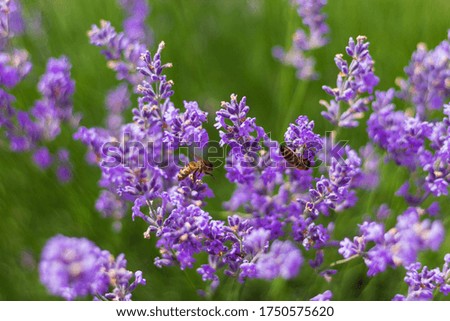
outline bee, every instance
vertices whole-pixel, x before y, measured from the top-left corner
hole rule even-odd
[[[287,163],[291,165],[300,170],[308,170],[311,165],[311,163],[308,158],[299,157],[293,150],[286,146],[286,144],[280,144],[280,152],[283,157]],[[302,146],[300,154],[302,154],[303,147]]]
[[[191,176],[192,181],[195,182],[198,174],[203,173],[210,176],[214,177],[212,173],[214,167],[212,163],[207,160],[202,159],[198,159],[200,160],[190,162],[184,167],[180,170],[177,176],[178,180],[179,181],[184,180],[186,177]]]

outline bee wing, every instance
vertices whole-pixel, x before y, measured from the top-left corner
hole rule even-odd
[[[281,156],[286,159],[290,154],[295,154],[284,142],[279,145],[279,148]]]

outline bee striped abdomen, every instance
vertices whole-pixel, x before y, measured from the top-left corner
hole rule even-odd
[[[307,170],[310,166],[310,162],[308,159],[299,157],[296,153],[284,144],[280,144],[280,152],[283,157],[287,163],[291,165],[300,170]]]
[[[192,161],[180,170],[177,176],[177,179],[180,181],[184,179],[194,172],[195,171],[197,167],[196,164],[198,162]]]
[[[177,179],[180,181],[183,180],[189,176],[192,175],[192,179],[194,182],[197,178],[197,174],[202,173],[212,176],[213,164],[208,161],[201,159],[201,160],[189,162],[186,166],[181,169],[177,175]]]

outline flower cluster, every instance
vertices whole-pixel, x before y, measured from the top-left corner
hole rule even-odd
[[[106,128],[93,128],[88,130],[82,126],[74,137],[91,146],[87,159],[91,163],[97,163],[102,160],[104,153],[103,147],[110,141],[119,142],[123,137],[123,141],[131,139],[130,132],[136,132],[135,126],[123,127],[126,122],[124,112],[132,106],[130,95],[131,90],[136,92],[138,86],[143,80],[143,75],[138,71],[137,67],[144,67],[145,62],[141,59],[141,54],[145,52],[147,46],[153,43],[151,31],[145,23],[150,10],[148,3],[142,0],[118,0],[119,5],[125,10],[127,16],[123,23],[124,32],[117,33],[108,21],[101,21],[99,26],[93,25],[88,34],[91,44],[104,48],[102,52],[106,59],[108,67],[115,71],[120,82],[116,87],[108,92],[105,101],[107,111]],[[109,182],[106,178],[101,187],[108,188],[101,192],[96,204],[96,209],[105,217],[114,217],[114,229],[118,231],[122,228],[120,221],[124,216],[127,210],[126,202],[116,192],[116,185]],[[135,164],[133,157],[128,151],[119,150],[115,160],[119,162],[126,162]],[[143,177],[148,174],[141,170],[138,176]],[[143,160],[138,156],[138,165],[148,159]],[[103,173],[108,177],[117,173]],[[143,145],[137,147],[142,149]]]
[[[355,201],[352,183],[353,178],[360,174],[361,161],[356,153],[348,147],[330,159],[332,163],[327,174],[314,179],[312,169],[300,170],[292,166],[279,152],[279,144],[269,139],[262,129],[256,125],[254,118],[247,117],[248,108],[244,97],[239,103],[236,96],[232,94],[230,103],[222,103],[222,109],[217,112],[216,128],[220,129],[221,144],[228,144],[230,148],[227,158],[227,176],[229,180],[236,183],[237,187],[230,201],[225,204],[225,208],[230,211],[240,210],[252,214],[255,227],[269,231],[271,239],[286,237],[286,227],[290,226],[292,238],[307,250],[314,249],[320,257],[321,249],[329,244],[333,224],[326,227],[315,222],[321,214],[329,216],[330,209],[340,210],[353,206]],[[314,123],[305,116],[300,116],[294,124],[290,124],[284,136],[286,146],[298,157],[314,167],[316,156],[320,154],[323,146],[323,138],[313,132]],[[251,155],[253,166],[241,166],[247,155]],[[247,271],[247,275],[257,275],[257,270],[253,270],[253,274]],[[322,262],[314,262],[311,264],[317,267]],[[316,189],[312,187],[315,180]]]
[[[372,105],[373,111],[368,121],[368,136],[387,153],[386,158],[394,161],[399,165],[406,167],[412,173],[410,182],[406,182],[398,193],[405,197],[411,205],[419,205],[431,194],[435,196],[447,195],[450,178],[450,153],[448,147],[450,143],[449,108],[445,103],[450,99],[450,92],[448,86],[450,59],[450,43],[448,39],[437,46],[434,50],[426,51],[422,44],[413,55],[411,64],[406,69],[408,79],[399,81],[401,90],[397,92],[392,88],[384,92],[376,92],[374,101]],[[412,103],[417,107],[414,115],[412,110],[402,111],[397,109],[394,100],[396,93],[400,101],[408,105]],[[411,192],[408,188],[414,184],[418,190]],[[441,111],[440,116],[430,114]]]
[[[296,10],[304,26],[304,29],[300,28],[296,30],[292,37],[292,44],[290,49],[286,51],[280,47],[273,48],[273,55],[284,64],[292,66],[296,69],[296,76],[300,79],[314,79],[318,76],[315,70],[315,59],[307,53],[313,50],[325,46],[328,41],[326,36],[329,32],[329,28],[325,21],[327,16],[321,12],[328,0],[292,0],[292,5],[296,7]]]
[[[71,176],[69,153],[66,149],[61,148],[53,154],[49,150],[46,145],[60,135],[63,123],[73,127],[78,125],[80,115],[73,115],[73,108],[72,97],[74,93],[75,85],[70,73],[71,65],[66,57],[48,59],[45,73],[41,77],[37,85],[41,98],[37,100],[29,111],[20,110],[16,105],[15,97],[9,92],[16,87],[31,71],[32,66],[26,51],[13,48],[9,50],[3,48],[0,52],[0,83],[2,87],[0,91],[0,128],[9,142],[10,149],[15,152],[32,152],[34,163],[44,170],[55,163],[58,179],[63,182],[70,180]],[[16,30],[17,35],[23,28],[23,23],[20,19],[20,5],[15,1],[5,1],[0,5],[2,14],[1,20],[7,37],[14,36],[10,31]]]
[[[93,25],[88,34],[92,44],[103,48],[102,52],[107,59],[107,66],[117,73],[117,77],[121,82],[117,87],[109,92],[106,99],[106,105],[108,113],[107,122],[107,128],[116,134],[120,127],[124,122],[122,114],[127,108],[131,106],[129,88],[130,84],[135,90],[137,84],[143,80],[142,76],[137,70],[137,66],[143,66],[140,56],[153,41],[151,31],[145,23],[150,10],[148,3],[143,0],[118,0],[119,4],[127,13],[127,17],[123,23],[124,32],[118,34],[108,21],[101,21],[100,26]]]
[[[142,277],[142,271],[137,271],[134,275],[134,281],[130,283],[133,276],[132,272],[126,269],[127,263],[122,253],[115,259],[108,251],[102,250],[90,241],[84,238],[72,238],[61,235],[57,235],[50,239],[44,247],[39,267],[41,281],[48,289],[50,293],[61,297],[67,300],[71,300],[88,295],[93,295],[96,299],[119,300],[130,300],[132,291],[140,284],[145,285],[146,281]]]
[[[427,52],[422,44],[413,56],[411,64],[405,70],[408,76],[407,80],[399,80],[400,91],[391,88],[383,92],[376,92],[374,98],[370,96],[361,99],[358,95],[364,92],[371,94],[379,79],[373,73],[373,63],[367,51],[361,55],[367,58],[362,67],[360,76],[349,77],[348,83],[339,76],[337,89],[323,88],[336,99],[329,103],[322,103],[329,110],[322,115],[334,124],[341,127],[354,127],[358,125],[356,109],[350,108],[345,119],[351,122],[343,122],[339,112],[330,112],[333,105],[339,110],[338,101],[343,100],[352,106],[356,100],[362,102],[363,109],[357,111],[367,111],[370,101],[373,110],[367,122],[367,130],[370,140],[382,149],[386,160],[393,160],[396,164],[406,168],[410,174],[408,179],[397,192],[397,196],[403,196],[410,205],[397,219],[396,225],[388,230],[384,220],[392,214],[386,206],[381,206],[377,216],[377,221],[367,220],[360,224],[360,234],[352,239],[346,238],[340,242],[339,252],[346,261],[359,257],[363,259],[368,268],[367,275],[372,276],[385,271],[389,267],[403,266],[408,268],[408,275],[406,281],[410,287],[408,297],[399,296],[395,299],[432,299],[432,290],[438,287],[440,275],[438,270],[429,271],[425,268],[419,273],[420,263],[416,263],[419,253],[426,250],[437,251],[444,239],[444,227],[440,220],[425,217],[438,215],[439,207],[437,201],[425,210],[421,206],[431,196],[448,195],[449,169],[449,127],[448,106],[444,104],[450,97],[449,92],[444,89],[450,66],[449,41],[444,41],[433,50]],[[372,145],[367,145],[361,152],[365,159],[367,169],[355,175],[353,187],[361,187],[374,172],[374,164],[378,163],[378,157]],[[349,45],[347,51],[350,55],[367,50],[367,44],[360,37],[357,44]],[[396,109],[395,98],[408,105],[413,104],[416,109],[404,111]],[[349,67],[337,56],[337,63],[342,75],[348,75]],[[439,109],[443,110],[442,116],[435,117]],[[352,62],[359,68],[360,58]]]
[[[80,127],[75,137],[90,147],[91,153],[89,158],[101,168],[102,172],[101,186],[105,188],[97,202],[97,209],[109,216],[122,217],[126,210],[126,202],[133,202],[133,219],[139,217],[149,224],[146,236],[155,231],[159,239],[157,245],[160,249],[162,256],[154,261],[159,266],[177,263],[183,268],[191,267],[194,260],[193,255],[204,249],[206,241],[211,237],[210,224],[214,224],[208,214],[199,207],[204,205],[204,198],[212,196],[211,190],[201,181],[193,181],[189,178],[178,182],[177,175],[180,169],[179,163],[188,160],[184,154],[177,154],[179,148],[185,146],[203,147],[209,141],[208,136],[202,125],[207,119],[207,113],[201,111],[196,102],[184,102],[185,111],[181,112],[169,99],[173,94],[172,81],[167,79],[163,72],[172,65],[161,63],[161,54],[165,43],[161,43],[153,56],[146,50],[141,54],[141,63],[136,64],[142,80],[135,90],[142,96],[138,99],[138,107],[133,109],[133,123],[123,123],[123,117],[113,131],[109,129]],[[148,216],[140,210],[143,206],[148,208]],[[110,26],[105,21],[103,26]]]
[[[315,162],[314,159],[316,155],[322,148],[323,142],[321,137],[313,132],[314,126],[314,122],[309,120],[306,116],[299,116],[294,124],[290,124],[284,136],[285,141],[287,146],[294,151],[299,151],[296,155],[308,164],[313,167]]]
[[[138,91],[142,96],[138,99],[139,106],[133,110],[133,123],[123,124],[115,131],[99,128],[80,128],[75,137],[91,148],[91,155],[90,159],[99,165],[103,174],[101,186],[114,193],[123,201],[134,201],[141,197],[150,201],[159,196],[161,191],[178,185],[176,175],[179,170],[178,161],[184,157],[175,155],[176,150],[181,146],[189,146],[193,144],[202,147],[208,140],[208,136],[201,124],[206,121],[206,113],[200,110],[196,102],[185,102],[186,111],[182,114],[169,99],[172,94],[172,81],[166,79],[163,70],[172,64],[161,64],[161,53],[165,43],[161,43],[153,56],[147,51],[142,54],[143,66],[139,68],[140,73],[148,78],[138,86]],[[198,191],[203,190],[208,192],[203,184],[196,184],[192,187],[187,184],[186,188]],[[107,209],[109,206],[100,206],[99,208]],[[102,198],[111,194],[105,193]],[[176,194],[181,195],[177,188]],[[184,190],[187,196],[190,192]]]
[[[431,300],[435,296],[437,290],[446,296],[450,293],[450,271],[449,267],[450,261],[450,254],[446,254],[444,258],[444,264],[441,271],[438,267],[430,270],[426,265],[421,269],[422,265],[420,262],[416,262],[408,266],[406,275],[404,280],[408,287],[408,293],[406,297],[400,294],[395,295],[393,300],[398,301],[404,301]]]
[[[232,94],[230,103],[226,102],[221,103],[222,108],[216,114],[216,120],[215,127],[218,129],[224,129],[219,131],[220,137],[220,143],[222,147],[226,144],[230,147],[230,151],[227,161],[227,177],[231,182],[246,183],[254,181],[254,175],[253,170],[259,159],[258,155],[261,150],[260,141],[267,141],[268,137],[263,128],[256,125],[256,119],[247,117],[249,108],[246,104],[246,100],[245,96],[239,103],[236,95]]]
[[[400,88],[399,97],[409,103],[414,105],[417,118],[421,120],[425,120],[427,115],[430,111],[441,109],[444,104],[450,95],[450,89],[448,82],[450,75],[449,64],[450,66],[450,43],[447,39],[433,49],[428,51],[426,45],[422,43],[418,44],[416,52],[413,53],[410,64],[405,69],[406,79],[399,78],[397,82]],[[447,38],[450,39],[450,31]]]
[[[328,110],[322,112],[322,116],[336,126],[341,127],[357,127],[359,123],[357,119],[361,119],[369,108],[373,90],[379,81],[378,77],[374,74],[374,62],[368,50],[369,44],[364,36],[358,36],[355,43],[354,38],[350,38],[348,46],[346,48],[346,52],[352,59],[350,66],[341,53],[335,56],[335,62],[340,72],[339,72],[336,83],[336,88],[332,88],[328,86],[323,86],[324,91],[334,98],[329,102],[321,99],[320,103]],[[347,104],[348,108],[343,112],[341,102]],[[369,96],[363,96],[364,93],[369,94]]]
[[[420,217],[426,213],[423,209],[410,207],[404,213],[398,216],[396,226],[386,231],[385,224],[378,222],[370,222],[366,221],[359,226],[360,235],[355,237],[351,240],[347,238],[340,242],[340,247],[339,252],[345,259],[361,256],[368,268],[367,273],[370,277],[386,270],[387,266],[408,266],[417,260],[417,257],[420,252],[428,249],[437,250],[442,242],[444,237],[444,228],[440,221],[432,221],[428,219],[420,220]]]
[[[303,262],[303,260],[299,249],[292,243],[288,241],[283,242],[276,239],[272,244],[269,251],[267,253],[263,253],[259,258],[255,266],[256,274],[257,277],[270,280],[279,277],[286,279],[290,279],[296,277]]]
[[[204,264],[197,270],[205,281],[211,281],[211,290],[219,285],[218,271],[223,268],[225,275],[234,276],[242,281],[249,277],[271,279],[278,277],[291,278],[297,274],[303,261],[301,251],[289,241],[275,241],[269,246],[271,232],[252,219],[245,220],[237,216],[229,216],[227,226],[223,221],[215,220],[202,208],[205,204],[204,199],[212,196],[212,192],[202,180],[202,173],[194,180],[188,177],[179,181],[175,178],[180,170],[179,162],[188,159],[182,154],[177,153],[180,147],[190,146],[203,148],[209,140],[208,135],[202,125],[207,119],[207,113],[201,111],[196,102],[184,102],[185,111],[181,112],[170,100],[173,84],[162,72],[172,64],[163,64],[160,59],[165,43],[161,43],[153,56],[147,51],[141,55],[143,63],[137,70],[146,78],[136,87],[141,96],[138,100],[138,107],[133,110],[133,123],[122,124],[115,135],[110,129],[80,127],[75,137],[90,147],[91,153],[90,160],[97,164],[102,171],[101,186],[105,188],[96,206],[107,215],[123,215],[127,202],[132,202],[132,217],[144,220],[148,225],[145,237],[155,234],[158,239],[156,244],[162,256],[155,258],[155,266],[179,265],[181,269],[194,267],[196,253],[208,253],[208,264]],[[252,153],[262,150],[258,147],[261,139],[269,145],[271,141],[260,127],[256,126],[255,122],[245,116],[249,109],[244,100],[239,103],[233,94],[231,103],[223,103],[224,109],[217,113],[217,127],[226,128],[226,133],[221,134],[222,142],[234,147],[229,153],[244,169],[253,170],[249,165]],[[285,168],[278,154],[279,165],[266,156],[266,164],[260,168],[267,168],[267,179],[271,179],[269,163]],[[312,131],[313,124],[303,119],[298,123],[302,132]],[[146,149],[134,148],[141,143]],[[236,171],[235,178],[244,181]],[[310,134],[320,143],[320,138]],[[299,203],[294,201],[295,206],[300,207]]]

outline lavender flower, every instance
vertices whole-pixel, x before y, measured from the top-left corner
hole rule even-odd
[[[19,0],[10,0],[9,3],[9,31],[12,36],[16,36],[20,35],[24,32],[25,28],[25,24],[24,20],[22,16],[22,8],[20,3]]]
[[[310,299],[310,301],[330,301],[332,299],[333,295],[333,293],[329,290],[326,291]]]
[[[293,235],[294,240],[299,242],[303,245],[306,250],[310,250],[311,248],[320,249],[324,247],[327,243],[330,237],[329,230],[325,228],[322,224],[317,224],[313,222],[311,217],[304,220],[300,219],[295,221],[292,229]]]
[[[286,279],[291,279],[297,275],[303,262],[303,259],[299,250],[291,242],[287,241],[283,242],[276,240],[271,246],[269,252],[261,255],[256,264],[256,271],[258,278],[268,279],[272,279],[279,277]]]
[[[202,128],[202,124],[207,121],[207,113],[200,110],[198,106],[197,102],[184,102],[185,111],[183,114],[179,114],[179,110],[172,105],[170,105],[166,113],[167,117],[165,119],[168,126],[170,126],[171,131],[168,131],[165,141],[173,145],[174,149],[180,146],[187,146],[195,144],[202,148],[208,143],[209,139],[208,134],[204,128]]]
[[[145,21],[150,12],[150,8],[146,0],[120,0],[118,1],[127,14],[127,18],[123,21],[124,32],[127,37],[132,40],[137,40],[142,42],[148,45],[152,44],[153,37],[150,29],[146,26]]]
[[[148,79],[143,81],[137,89],[142,96],[139,100],[138,108],[133,109],[134,123],[121,126],[118,130],[112,132],[101,129],[95,129],[87,130],[81,127],[76,138],[91,146],[95,162],[99,162],[103,172],[103,185],[112,191],[117,190],[121,199],[126,200],[136,200],[139,195],[145,195],[151,200],[159,195],[159,189],[164,185],[167,189],[179,183],[174,179],[179,169],[173,156],[176,148],[181,145],[189,145],[195,140],[203,146],[208,139],[206,132],[202,127],[202,123],[206,120],[206,114],[201,111],[195,102],[185,104],[186,112],[181,115],[170,101],[172,82],[163,74],[163,70],[172,64],[161,64],[161,53],[165,43],[161,43],[153,57],[148,51],[143,53],[141,57],[143,64],[137,70]],[[106,163],[101,161],[104,155],[103,145],[111,142],[119,144],[110,150],[115,154],[114,160],[118,162],[113,168]],[[108,38],[97,31],[91,33],[91,39],[100,42]],[[189,195],[188,186],[184,186],[183,195]],[[103,26],[107,34],[109,24],[104,21]],[[120,92],[114,92],[124,97],[124,89],[120,87]],[[204,198],[199,192],[196,201]],[[199,186],[190,186],[200,192]],[[206,194],[208,189],[203,188]],[[132,148],[134,145],[140,148]]]
[[[50,153],[47,148],[44,147],[37,149],[33,156],[33,160],[41,169],[45,169],[52,165],[52,157]]]
[[[108,61],[108,67],[116,72],[116,76],[118,80],[125,80],[134,87],[143,80],[142,75],[137,72],[137,67],[142,65],[140,60],[140,56],[145,50],[145,45],[136,40],[128,38],[123,32],[117,33],[110,23],[110,22],[102,20],[99,27],[94,24],[88,33],[91,43],[96,46],[103,48],[102,53]]]
[[[49,59],[46,72],[41,78],[38,84],[38,88],[42,95],[42,99],[36,102],[30,113],[33,118],[24,113],[18,115],[21,131],[12,131],[11,136],[12,148],[17,150],[37,148],[43,142],[52,141],[61,133],[61,124],[68,123],[73,126],[78,124],[79,116],[73,114],[72,96],[74,92],[74,83],[70,76],[70,71],[71,65],[65,57],[58,59]],[[62,183],[71,180],[70,161],[68,155],[68,151],[64,151],[54,157],[59,159],[57,171],[57,176]],[[35,160],[38,165],[42,167],[42,157],[35,156]],[[17,141],[22,141],[20,144],[26,148],[21,147],[17,148]],[[49,154],[46,158],[50,158]],[[49,161],[45,161],[49,165]]]
[[[410,63],[405,69],[406,79],[398,78],[397,83],[400,87],[399,97],[406,101],[414,104],[417,117],[421,120],[425,119],[427,111],[441,109],[444,104],[450,97],[450,89],[448,85],[448,80],[450,76],[450,30],[449,30],[447,39],[442,42],[435,48],[429,51],[424,43],[418,44],[417,49],[413,54]]]
[[[331,166],[329,167],[328,174],[329,179],[322,178],[320,181],[327,188],[319,187],[319,183],[317,183],[318,191],[320,195],[318,199],[323,199],[325,205],[338,211],[354,206],[357,200],[354,189],[352,189],[353,181],[357,179],[361,173],[361,160],[356,152],[348,146],[346,146],[341,154],[338,154],[339,158],[332,157],[331,162]],[[315,193],[313,197],[315,203],[319,202]]]
[[[420,148],[419,153],[421,153],[420,161],[420,165],[427,174],[424,185],[426,190],[436,196],[447,195],[450,181],[450,132],[450,117],[448,111],[450,105],[445,105],[444,108],[447,109],[446,114],[442,121],[433,124],[431,132],[427,132],[430,143],[431,150],[427,150],[425,145]],[[431,126],[423,125],[427,129]]]
[[[386,232],[383,223],[366,222],[360,226],[360,237],[355,237],[353,241],[346,238],[340,242],[340,246],[339,253],[347,259],[353,256],[362,256],[368,268],[368,275],[371,276],[379,273],[385,271],[388,266],[396,267],[401,265],[407,266],[416,261],[419,252],[429,249],[436,251],[439,247],[443,240],[444,234],[444,230],[441,222],[437,220],[433,222],[428,219],[421,221],[420,214],[424,211],[419,208],[408,208],[404,213],[397,218],[397,225]],[[374,243],[373,247],[367,250],[370,243]]]
[[[116,222],[115,227],[116,231],[121,229],[120,220],[125,216],[127,209],[126,203],[122,200],[114,193],[107,190],[103,190],[100,195],[96,202],[95,206],[97,210],[105,217],[109,217],[113,218]]]
[[[106,103],[108,114],[106,121],[106,126],[112,133],[116,133],[120,132],[120,128],[123,124],[124,120],[123,117],[123,113],[127,108],[131,106],[130,95],[128,88],[125,84],[121,84],[116,88],[108,92],[106,99]]]
[[[102,269],[103,263],[108,260],[108,253],[102,251],[90,241],[86,239],[69,238],[61,235],[58,235],[49,240],[43,250],[41,261],[39,267],[41,277],[41,281],[49,290],[52,294],[61,296],[67,300],[72,300],[77,297],[84,296],[88,294],[96,295],[104,292],[108,287],[109,279]]]
[[[340,242],[340,247],[338,251],[345,259],[347,259],[353,256],[362,254],[365,248],[365,240],[361,237],[355,237],[354,236],[353,241],[348,238],[343,238],[345,239]]]
[[[50,58],[47,63],[46,71],[41,77],[38,83],[37,88],[42,98],[36,101],[30,111],[16,110],[15,105],[15,97],[7,92],[17,86],[30,72],[32,66],[28,59],[28,52],[11,47],[9,52],[3,49],[0,53],[0,84],[4,87],[0,91],[1,106],[0,111],[0,127],[9,141],[10,149],[15,152],[32,152],[34,161],[40,168],[45,169],[50,167],[52,163],[59,164],[57,169],[57,176],[63,183],[71,178],[69,158],[67,158],[62,162],[54,162],[58,157],[50,154],[46,146],[48,142],[53,141],[60,134],[62,125],[67,124],[76,126],[81,116],[73,114],[72,98],[74,91],[74,83],[70,74],[71,66],[67,58]],[[16,1],[3,1],[0,5],[0,24],[8,31],[8,36],[12,36],[14,32],[20,33],[21,29],[20,4]],[[59,166],[63,162],[64,166]]]
[[[412,205],[419,205],[431,194],[436,196],[447,195],[449,179],[448,156],[447,142],[449,123],[444,107],[444,115],[442,119],[427,119],[428,114],[433,110],[440,109],[450,96],[445,84],[446,80],[449,76],[449,43],[446,39],[433,50],[427,51],[423,44],[419,45],[418,50],[413,55],[410,65],[405,70],[409,78],[397,80],[401,90],[396,94],[402,103],[414,104],[415,110],[415,115],[395,109],[394,100],[395,90],[391,89],[385,92],[376,92],[376,99],[373,104],[374,111],[370,117],[368,124],[369,137],[373,139],[380,147],[387,151],[386,159],[390,159],[414,172],[410,180],[405,182],[396,194],[402,196]],[[410,189],[414,186],[415,190]]]
[[[101,186],[105,188],[97,202],[97,209],[107,216],[113,216],[117,219],[123,217],[128,203],[132,202],[132,219],[139,218],[149,224],[144,237],[149,237],[154,233],[158,239],[157,244],[162,255],[155,259],[155,266],[179,265],[181,269],[192,268],[195,261],[195,254],[206,251],[212,256],[210,268],[205,266],[200,271],[205,281],[212,281],[212,287],[218,286],[218,277],[214,275],[217,267],[213,265],[220,253],[225,253],[228,249],[221,238],[225,233],[223,225],[211,218],[200,206],[204,206],[206,197],[212,197],[212,191],[201,181],[194,182],[189,179],[178,181],[176,177],[179,170],[178,162],[188,160],[184,155],[175,154],[180,146],[196,146],[203,147],[209,139],[207,133],[202,127],[207,114],[199,109],[197,102],[185,102],[185,111],[181,112],[170,100],[173,94],[172,81],[167,79],[164,73],[165,69],[171,67],[170,63],[162,63],[161,56],[164,45],[163,41],[153,55],[144,49],[140,55],[142,63],[136,64],[131,58],[121,54],[113,39],[117,36],[108,23],[102,22],[102,30],[94,28],[90,34],[92,43],[107,47],[106,55],[108,59],[122,59],[123,63],[135,66],[142,77],[135,91],[142,96],[138,99],[138,106],[132,110],[134,123],[120,124],[122,119],[118,120],[117,125],[108,129],[96,128],[88,129],[81,127],[75,137],[91,148],[90,159],[99,166],[102,172]],[[121,86],[109,97],[120,97],[119,101],[109,102],[111,115],[120,117],[128,100],[126,86]]]
[[[375,149],[374,144],[369,143],[359,149],[359,154],[361,158],[362,163],[360,172],[353,177],[352,186],[363,189],[372,190],[378,187],[380,180],[379,173],[379,169],[380,157]]]
[[[231,147],[227,158],[229,164],[227,177],[238,185],[232,199],[224,205],[228,210],[235,211],[241,208],[253,216],[252,223],[259,232],[270,231],[270,240],[278,239],[284,236],[287,224],[291,226],[293,239],[302,244],[305,249],[319,251],[329,243],[332,224],[326,227],[313,221],[318,218],[320,213],[328,214],[328,206],[334,208],[333,202],[347,200],[343,190],[350,189],[351,176],[359,173],[359,160],[350,149],[346,150],[350,157],[343,166],[347,171],[341,175],[349,174],[348,180],[340,179],[338,173],[329,173],[333,181],[325,178],[317,183],[320,191],[316,193],[310,189],[313,182],[311,170],[305,171],[289,168],[279,152],[279,145],[269,139],[262,129],[257,126],[254,119],[247,117],[248,109],[243,98],[238,104],[236,96],[232,95],[230,103],[222,103],[222,109],[217,112],[216,127],[220,129],[221,143]],[[285,134],[286,145],[314,165],[315,155],[322,150],[322,138],[313,132],[314,124],[304,116],[300,116],[295,124],[291,124]],[[251,252],[254,257],[246,257],[241,266],[240,279],[261,277],[258,271],[259,257],[260,246],[255,251]],[[331,189],[332,185],[343,196],[340,200]],[[249,166],[250,162],[242,164],[248,159],[253,160],[253,166]],[[346,201],[350,207],[354,202]],[[331,168],[336,172],[336,166]]]
[[[407,267],[407,272],[404,280],[408,286],[408,294],[406,297],[402,295],[398,294],[392,299],[396,301],[406,301],[414,300],[412,301],[431,300],[435,295],[437,290],[447,296],[450,292],[450,271],[449,267],[450,259],[450,254],[446,254],[444,258],[445,263],[442,269],[436,268],[431,270],[425,265],[421,270],[422,264],[419,262],[413,263]]]
[[[341,127],[357,127],[359,124],[358,119],[362,118],[364,114],[368,109],[369,104],[372,99],[371,93],[379,81],[378,77],[374,75],[374,62],[368,50],[369,44],[366,40],[366,36],[358,36],[355,42],[351,37],[346,48],[347,53],[352,59],[350,66],[341,53],[335,56],[335,62],[340,72],[337,79],[336,88],[332,88],[328,86],[322,86],[325,92],[334,98],[329,102],[323,100],[319,102],[328,110],[322,112],[322,116],[334,125]],[[341,112],[341,101],[348,105],[348,109]],[[369,96],[361,96],[365,93],[369,94]]]
[[[262,128],[256,125],[255,118],[246,117],[250,108],[246,104],[246,97],[243,97],[239,103],[236,95],[232,93],[230,103],[226,102],[221,103],[222,109],[216,113],[216,122],[214,126],[218,129],[224,129],[219,131],[221,145],[228,144],[231,149],[227,161],[227,178],[232,182],[240,182],[238,183],[251,182],[253,179],[253,168],[258,159],[258,152],[261,150],[260,141],[269,139]]]
[[[202,280],[206,282],[207,281],[212,281],[211,286],[211,290],[215,290],[219,285],[220,282],[218,277],[216,274],[216,269],[212,268],[211,265],[205,264],[198,268],[197,271],[201,276],[202,274]]]
[[[39,91],[42,95],[42,100],[37,103],[31,112],[36,119],[39,128],[45,138],[50,139],[54,138],[59,133],[58,128],[61,122],[67,122],[74,126],[78,125],[78,117],[73,115],[73,107],[72,98],[75,88],[75,83],[70,77],[70,73],[71,65],[65,56],[58,59],[50,58],[47,64],[46,72],[41,78],[38,84]]]
[[[2,41],[8,36],[9,32],[9,19],[10,7],[9,9],[10,4],[10,0],[1,0],[0,3],[0,36],[2,40]]]
[[[418,166],[417,155],[431,129],[428,123],[424,123],[420,122],[416,119],[408,117],[401,111],[394,111],[395,107],[392,103],[395,93],[392,88],[386,92],[375,92],[376,99],[373,103],[373,107],[374,111],[368,121],[368,133],[370,138],[381,147],[389,152],[389,158],[393,159],[398,164],[413,170]]]
[[[13,37],[21,34],[24,30],[24,22],[22,16],[22,11],[20,3],[16,0],[2,0],[0,3],[0,49],[3,49],[6,45],[9,37]]]
[[[10,131],[14,126],[13,122],[12,120],[15,113],[15,109],[12,106],[12,102],[16,99],[11,95],[7,93],[7,92],[0,88],[0,130],[5,129],[3,130]]]
[[[191,267],[194,261],[193,254],[200,252],[202,248],[201,239],[207,228],[210,220],[210,216],[199,208],[193,205],[189,205],[188,207],[177,208],[172,211],[170,215],[164,223],[161,229],[161,236],[158,242],[157,246],[163,249],[163,252],[169,252],[174,251],[176,259],[179,261],[181,270],[187,267]],[[158,264],[165,264],[158,258],[154,260],[161,262]]]
[[[388,152],[387,159],[392,159],[398,164],[406,167],[411,171],[418,171],[421,167],[427,174],[424,180],[420,175],[414,184],[424,192],[412,198],[408,190],[410,185],[407,181],[398,193],[408,199],[412,205],[419,205],[430,193],[439,196],[448,194],[449,170],[448,165],[449,161],[448,144],[449,121],[447,117],[443,117],[442,121],[435,122],[421,121],[416,117],[409,116],[400,111],[395,111],[393,102],[394,89],[388,91],[375,93],[377,98],[373,105],[374,110],[368,122],[368,128],[369,136],[379,145]]]
[[[268,248],[270,235],[270,231],[261,228],[254,230],[244,238],[243,244],[245,252],[254,256],[265,251]]]
[[[109,252],[100,250],[95,244],[88,240],[83,238],[72,238],[61,235],[57,235],[48,241],[43,250],[41,260],[39,267],[41,282],[45,285],[52,294],[62,297],[67,300],[73,300],[78,297],[83,297],[87,295],[91,295],[116,300],[130,300],[132,292],[137,284],[146,284],[140,271],[136,272],[136,279],[130,286],[129,283],[132,273],[126,270],[126,261],[123,254],[118,256],[115,261]],[[114,288],[113,293],[106,293],[111,284]]]
[[[5,52],[0,52],[0,73],[1,71],[0,83],[4,86],[8,88],[13,88],[24,79],[31,70],[32,65],[29,61],[28,53],[24,50],[14,49],[11,53]]]
[[[316,179],[315,188],[313,183],[309,187],[309,194],[299,198],[299,202],[304,205],[304,215],[317,219],[319,212],[329,216],[330,210],[340,212],[355,205],[357,200],[355,190],[357,186],[357,181],[361,176],[361,160],[356,152],[348,146],[343,147],[339,145],[332,149],[328,148],[328,144],[324,144],[328,151],[324,151],[325,155],[321,153],[320,158],[326,156],[327,153],[332,154],[328,161],[330,162],[327,175],[323,175]],[[320,169],[324,172],[323,168]]]
[[[314,159],[316,155],[322,148],[323,143],[321,137],[313,132],[314,126],[314,121],[309,121],[308,117],[304,116],[299,116],[296,121],[296,124],[290,124],[284,136],[284,140],[289,148],[294,151],[298,151],[297,156],[303,160],[307,160],[311,167],[315,166],[314,165]]]
[[[142,54],[141,58],[145,65],[138,68],[139,72],[149,80],[143,80],[141,84],[137,87],[138,92],[143,96],[139,100],[139,108],[133,109],[133,121],[145,130],[148,130],[150,126],[155,126],[157,131],[161,131],[167,124],[165,117],[171,118],[172,114],[170,109],[171,103],[169,99],[173,94],[172,88],[173,84],[172,80],[167,80],[165,75],[162,73],[164,69],[172,67],[171,63],[161,64],[161,53],[165,45],[162,41],[153,57],[148,50]]]
[[[329,31],[328,25],[325,23],[326,15],[321,12],[327,1],[325,0],[292,0],[292,5],[296,6],[297,12],[303,23],[306,29],[297,29],[292,38],[292,45],[290,49],[286,51],[280,47],[273,48],[273,55],[284,64],[292,66],[296,69],[296,76],[300,79],[313,79],[317,78],[317,74],[314,69],[315,67],[315,59],[308,55],[310,51],[322,47],[327,44],[328,40],[326,36]]]
[[[109,278],[110,284],[113,289],[109,292],[102,295],[108,300],[117,301],[130,301],[134,290],[138,285],[146,285],[146,280],[142,276],[142,271],[137,271],[134,273],[126,269],[127,263],[124,254],[119,254],[115,260],[111,256],[108,262],[105,266],[106,272]],[[131,283],[131,279],[134,275],[134,279]]]

